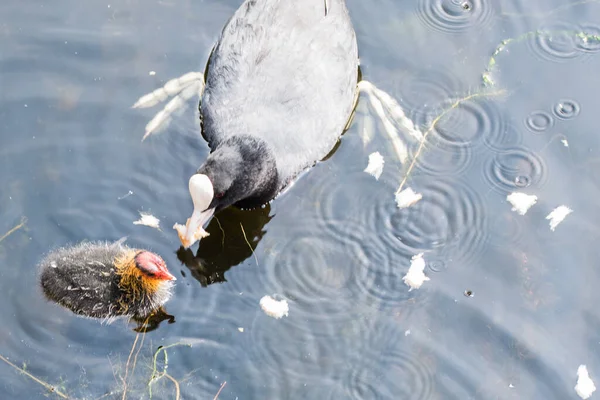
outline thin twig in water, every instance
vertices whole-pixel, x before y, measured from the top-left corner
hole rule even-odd
[[[253,248],[248,240],[244,229],[242,224],[240,222],[240,226],[245,240],[252,253],[253,257],[254,256],[257,267],[258,265],[258,260]]]
[[[447,113],[456,108],[461,104],[474,98],[481,97],[489,97],[501,95],[505,93],[505,89],[489,93],[477,93],[469,95],[454,102],[449,108],[445,110],[433,120],[428,130],[424,132],[423,137],[416,152],[414,157],[411,162],[396,192],[396,195],[401,192],[416,163],[416,162],[422,151],[425,145],[426,140],[428,135],[432,132],[436,125]]]
[[[172,381],[174,383],[176,390],[176,400],[179,400],[180,398],[180,389],[179,382],[170,375],[168,373],[164,373],[163,376],[168,379]]]
[[[0,355],[0,359],[12,367],[28,377],[38,383],[44,387],[49,391],[55,394],[64,399],[69,399],[68,395],[60,391],[54,386],[46,382],[45,382],[28,372],[24,369],[16,365],[4,357],[5,356]]]
[[[135,339],[129,354],[125,369],[125,375],[123,379],[122,378],[123,384],[123,391],[122,400],[126,400],[127,388],[127,381],[129,369],[129,365],[138,341],[140,333],[138,332],[136,335]]]
[[[221,392],[225,386],[227,382],[225,381],[224,381],[219,389],[217,393],[213,399],[213,400],[217,400]]]
[[[144,342],[146,333],[145,329],[142,333],[142,339],[139,346],[137,351],[134,357],[133,365],[131,370],[131,374],[133,374],[135,370],[137,362],[138,357],[140,352],[143,347]],[[144,323],[146,326],[149,322],[151,316],[147,317]]]
[[[224,229],[223,229],[219,220],[216,216],[214,217],[217,222],[222,233],[222,249],[224,249],[225,233]]]
[[[0,238],[0,243],[16,231],[24,227],[27,221],[27,219],[26,217],[22,217],[20,223],[11,229],[1,237]]]

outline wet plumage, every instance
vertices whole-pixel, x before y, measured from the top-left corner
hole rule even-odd
[[[148,251],[131,248],[121,243],[84,242],[74,246],[59,248],[49,253],[40,263],[40,284],[46,297],[79,315],[110,320],[122,316],[141,318],[150,314],[170,299],[172,283],[175,278],[169,273],[163,260],[157,255]]]

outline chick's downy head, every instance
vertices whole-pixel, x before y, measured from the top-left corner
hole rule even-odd
[[[177,279],[169,272],[163,259],[159,256],[149,251],[142,251],[137,253],[134,259],[135,265],[140,272],[147,278],[152,279],[156,279],[164,281],[173,281]]]
[[[115,266],[120,277],[120,281],[119,286],[124,290],[131,293],[135,298],[153,296],[163,288],[172,286],[172,281],[177,279],[169,272],[163,259],[159,256],[151,252],[143,250],[140,251],[130,250],[118,257],[115,261]]]

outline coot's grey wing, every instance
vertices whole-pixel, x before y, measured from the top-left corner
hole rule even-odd
[[[244,134],[255,135],[266,141],[274,153],[281,178],[287,180],[325,156],[331,149],[341,134],[352,111],[357,81],[358,59],[355,35],[343,0],[328,0],[327,16],[324,12],[323,0],[255,0],[244,3],[227,24],[213,52],[207,71],[207,80],[200,107],[205,137],[212,150],[225,139],[233,135]]]

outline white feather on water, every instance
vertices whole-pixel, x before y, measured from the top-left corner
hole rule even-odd
[[[424,271],[426,264],[423,257],[423,253],[420,253],[412,257],[411,264],[409,269],[406,275],[402,278],[406,285],[410,287],[409,291],[412,291],[414,289],[419,289],[425,281],[429,281],[431,279],[425,275]]]
[[[368,164],[364,171],[365,172],[373,176],[377,180],[379,179],[383,171],[385,161],[382,155],[378,152],[374,152],[369,155]]]
[[[136,221],[133,222],[133,224],[138,225],[142,225],[154,228],[160,230],[160,220],[156,217],[148,213],[142,212],[140,212],[140,219]]]
[[[521,215],[525,215],[532,206],[536,204],[537,200],[537,196],[533,195],[528,195],[524,193],[514,192],[506,196],[508,197],[505,199],[513,206],[511,211],[515,211]]]
[[[265,314],[271,317],[278,319],[282,318],[284,316],[288,316],[289,309],[289,305],[285,299],[279,301],[275,299],[267,295],[262,297],[260,301],[260,306]]]
[[[408,187],[400,192],[396,193],[395,198],[396,203],[399,208],[405,208],[409,207],[413,205],[422,199],[422,194],[414,192],[412,188]]]
[[[586,365],[579,365],[577,372],[578,377],[576,385],[574,388],[577,394],[583,399],[587,399],[591,397],[596,388],[594,383],[591,379],[588,372]]]
[[[550,220],[549,224],[552,231],[555,231],[555,229],[566,217],[568,215],[574,211],[565,205],[561,205],[553,210],[545,219]]]

